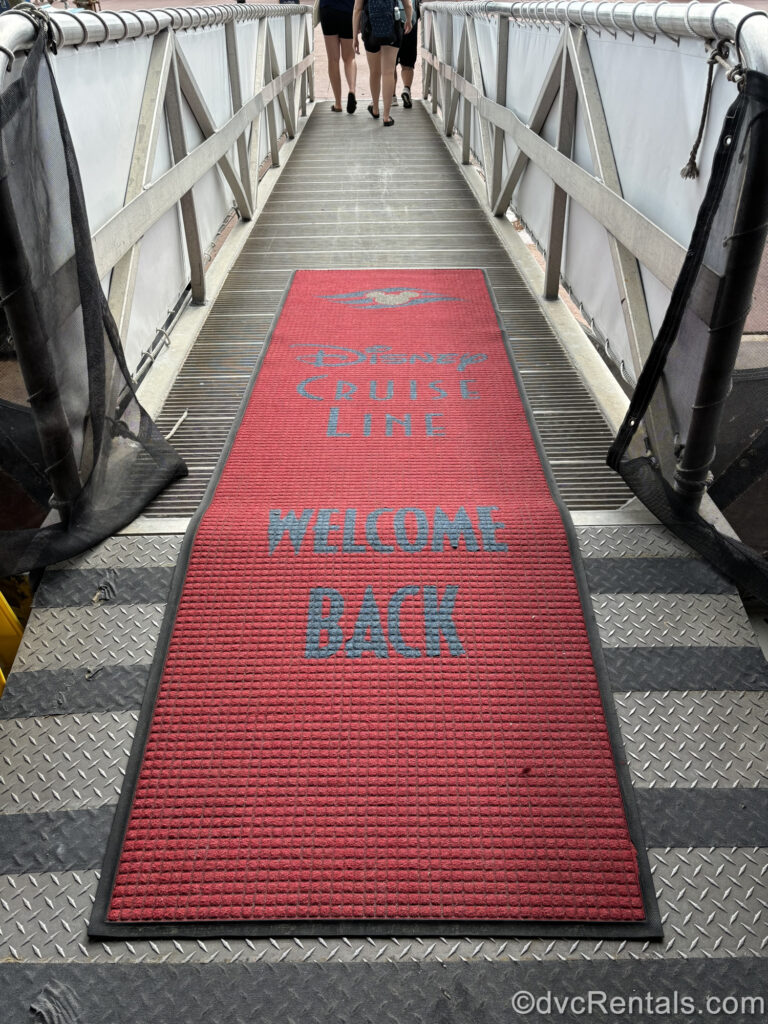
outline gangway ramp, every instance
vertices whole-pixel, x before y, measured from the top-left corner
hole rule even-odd
[[[495,1022],[552,1020],[555,998],[594,998],[593,1013],[620,1020],[624,1004],[636,1020],[671,1019],[686,1012],[714,1020],[722,1006],[731,1020],[754,1020],[761,996],[768,943],[768,808],[765,753],[768,668],[737,591],[634,502],[619,479],[603,465],[612,430],[547,313],[521,275],[502,231],[489,220],[422,103],[410,111],[395,110],[396,126],[387,132],[360,107],[353,118],[316,105],[155,419],[191,467],[189,477],[169,487],[135,524],[95,549],[47,571],[0,707],[0,991],[8,1024],[34,1019],[117,1024],[357,1020]],[[364,268],[482,267],[488,274],[557,482],[576,523],[665,929],[661,943],[460,937],[89,941],[86,931],[104,851],[186,521],[200,500],[293,270]]]

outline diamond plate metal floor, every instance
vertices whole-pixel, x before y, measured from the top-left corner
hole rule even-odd
[[[119,536],[47,572],[0,708],[0,992],[3,1021],[126,1024],[382,1021],[510,1022],[516,1020],[717,1020],[756,1020],[768,975],[768,668],[734,588],[645,514],[597,512],[619,507],[627,494],[602,465],[609,431],[422,109],[398,113],[396,133],[384,133],[362,118],[335,119],[322,104],[313,115],[210,315],[159,420],[166,431],[189,411],[174,440],[192,464],[192,474],[155,503],[154,516],[188,516],[199,501],[291,270],[307,266],[485,266],[496,292],[562,492],[575,517],[631,775],[637,795],[664,926],[663,942],[365,938],[199,941],[89,942],[86,929],[107,836],[181,540],[144,519],[146,533]],[[576,1002],[559,1012],[552,998],[586,997],[590,990],[615,1001],[611,1011],[598,999],[590,1015]],[[206,383],[206,420],[193,398]]]

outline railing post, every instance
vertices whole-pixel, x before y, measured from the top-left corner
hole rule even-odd
[[[553,190],[550,220],[549,240],[547,248],[544,287],[544,298],[548,300],[557,299],[559,292],[562,255],[568,197],[566,191],[553,183]],[[571,158],[575,131],[577,91],[568,51],[565,47],[562,54],[559,115],[556,147],[558,151]]]
[[[496,101],[499,105],[506,106],[507,94],[508,60],[509,48],[509,20],[505,15],[498,14]],[[498,126],[494,126],[493,135],[493,164],[490,193],[491,199],[490,206],[494,208],[500,194],[502,181],[504,154],[504,131]]]
[[[192,302],[201,306],[205,301],[205,280],[203,256],[193,190],[191,189],[181,197],[180,202],[187,252],[190,266]],[[174,48],[165,100],[173,161],[177,163],[188,155],[182,115],[181,93],[177,62]]]
[[[237,41],[236,23],[231,21],[225,24],[225,34],[228,70],[233,115],[243,106],[239,56]],[[249,209],[245,211],[241,211],[241,215],[249,214],[246,219],[250,219],[254,205],[249,169],[248,151],[245,132],[238,137],[236,145],[238,165],[241,183]]]

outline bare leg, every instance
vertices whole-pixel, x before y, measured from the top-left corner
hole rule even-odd
[[[349,92],[356,93],[357,68],[354,47],[354,41],[351,39],[341,39],[340,42],[341,55],[344,65],[346,80]]]
[[[402,82],[404,87],[410,89],[412,85],[414,76],[414,68],[401,67]]]
[[[379,111],[379,99],[381,88],[381,55],[383,51],[390,48],[384,47],[377,53],[370,53],[366,50],[366,55],[369,68],[370,88],[372,99],[372,107],[374,115],[378,115]]]
[[[334,107],[341,110],[341,85],[340,66],[339,66],[341,50],[340,45],[340,40],[338,35],[323,35],[327,56],[329,78],[334,97]]]
[[[394,92],[395,72],[395,68],[398,50],[396,47],[388,46],[382,46],[380,51],[381,55],[381,81],[383,113],[384,121],[389,121],[392,97]]]

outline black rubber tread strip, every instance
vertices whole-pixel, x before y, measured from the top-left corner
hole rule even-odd
[[[613,691],[652,691],[657,692],[695,690],[768,690],[768,663],[759,647],[638,647],[604,648],[603,653]]]
[[[0,720],[81,713],[135,709],[141,706],[151,666],[147,664],[119,665],[89,668],[67,669],[46,669],[12,672],[0,702]]]

